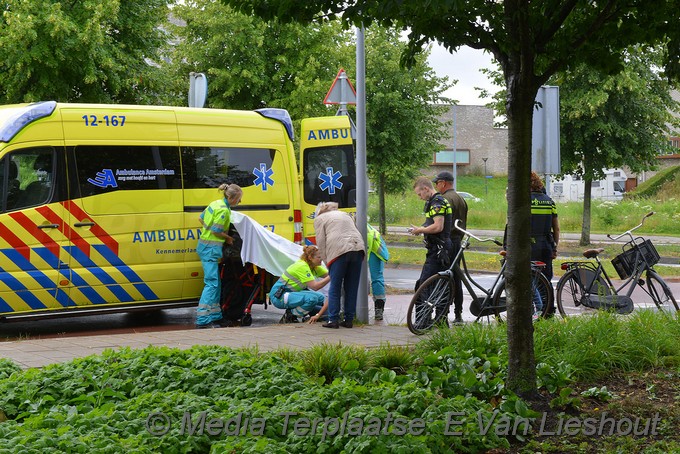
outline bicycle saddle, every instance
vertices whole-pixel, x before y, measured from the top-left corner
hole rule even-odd
[[[602,248],[598,248],[596,249],[589,249],[583,252],[583,256],[587,258],[593,258],[606,250]]]

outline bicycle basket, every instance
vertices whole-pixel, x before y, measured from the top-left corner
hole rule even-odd
[[[623,252],[612,259],[612,264],[621,279],[625,279],[633,275],[635,268],[635,262],[638,250],[640,253],[640,259],[645,261],[650,267],[659,262],[660,257],[656,249],[653,245],[650,240],[644,240],[639,237],[627,243],[623,247]]]

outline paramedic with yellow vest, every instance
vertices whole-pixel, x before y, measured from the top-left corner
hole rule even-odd
[[[273,286],[270,292],[270,300],[274,306],[287,311],[281,322],[294,321],[297,316],[301,317],[309,313],[313,314],[308,323],[315,323],[327,309],[327,303],[325,296],[318,291],[330,282],[328,271],[322,264],[321,255],[316,245],[306,245],[300,259],[288,267],[284,273]]]
[[[368,260],[371,282],[371,291],[374,303],[375,315],[375,320],[383,320],[383,315],[385,304],[384,265],[385,262],[389,260],[389,253],[385,242],[378,231],[369,224],[367,227],[367,242]]]
[[[197,309],[196,328],[216,328],[222,326],[218,323],[222,320],[222,314],[220,302],[220,282],[218,265],[223,255],[222,248],[225,241],[232,245],[233,239],[227,234],[230,224],[231,208],[239,204],[242,196],[242,189],[237,185],[222,184],[218,189],[223,193],[224,197],[209,204],[199,217],[202,227],[202,231],[198,241],[197,252],[200,258],[204,273],[204,286]]]

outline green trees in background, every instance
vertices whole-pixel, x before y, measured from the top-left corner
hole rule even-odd
[[[239,13],[222,3],[209,0],[190,0],[173,8],[172,14],[177,20],[171,28],[175,43],[169,55],[168,69],[172,75],[174,99],[168,99],[169,103],[185,106],[189,72],[204,72],[208,79],[208,94],[207,105],[211,107],[250,110],[265,107],[286,108],[296,122],[304,117],[335,114],[336,107],[326,107],[322,102],[339,69],[343,67],[351,74],[354,64],[354,49],[350,48],[351,36],[336,22],[310,26],[295,24],[268,23],[258,18]]]
[[[563,174],[575,174],[585,182],[582,232],[580,243],[584,245],[590,244],[591,208],[591,181],[604,178],[604,169],[628,166],[634,173],[652,169],[657,163],[659,154],[669,147],[667,138],[669,125],[678,125],[678,120],[670,113],[678,111],[678,104],[670,95],[672,87],[659,71],[662,64],[662,49],[634,46],[625,52],[624,64],[620,72],[608,75],[582,64],[556,74],[549,83],[560,86],[561,157]]]
[[[3,14],[0,21],[0,100],[3,104],[44,100],[55,100],[64,102],[141,103],[154,103],[160,89],[165,83],[156,67],[150,63],[161,61],[160,49],[167,43],[167,35],[159,26],[167,20],[169,0],[84,0],[76,2],[56,2],[49,0],[3,0],[2,5]]]
[[[380,231],[385,234],[385,193],[401,193],[410,189],[415,177],[431,163],[434,152],[443,149],[439,142],[447,135],[439,119],[446,108],[436,104],[442,102],[442,93],[448,86],[446,81],[437,77],[426,63],[426,55],[420,55],[411,68],[400,68],[399,59],[404,47],[396,31],[377,27],[366,30],[366,119],[367,169],[369,177],[375,184],[379,197]]]

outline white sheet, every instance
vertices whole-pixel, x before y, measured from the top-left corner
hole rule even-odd
[[[276,276],[281,276],[290,265],[299,259],[302,253],[302,246],[294,243],[276,234],[265,228],[256,221],[243,213],[231,211],[231,221],[240,235],[243,241],[241,256],[243,263],[252,263]]]

